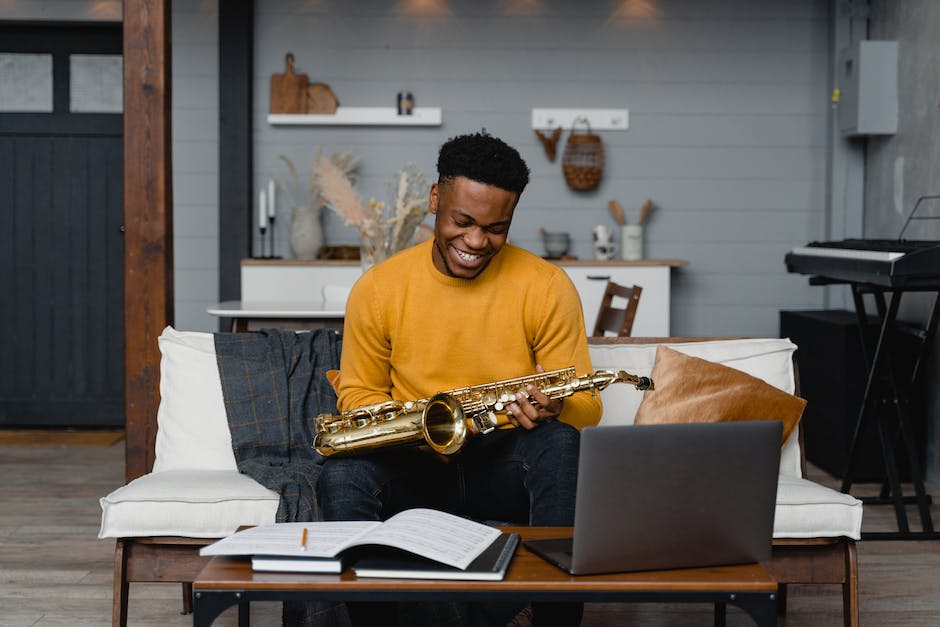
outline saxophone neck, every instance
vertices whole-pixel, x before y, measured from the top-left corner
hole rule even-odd
[[[585,384],[585,389],[592,388],[599,391],[604,389],[614,383],[625,383],[633,385],[637,390],[642,391],[654,389],[654,385],[652,379],[648,377],[635,375],[623,370],[598,370],[585,378],[589,381]]]

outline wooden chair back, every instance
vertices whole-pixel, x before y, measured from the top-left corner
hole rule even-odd
[[[607,332],[611,332],[620,337],[627,337],[631,335],[633,325],[639,301],[642,291],[642,287],[636,285],[632,286],[623,286],[612,281],[608,281],[592,334],[596,337],[604,336]],[[625,298],[627,302],[624,308],[613,307],[613,297]]]

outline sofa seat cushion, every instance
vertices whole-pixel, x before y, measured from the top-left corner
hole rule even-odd
[[[178,536],[200,538],[219,538],[232,534],[239,526],[274,523],[280,496],[247,476],[232,470],[169,470],[145,475],[101,498],[102,516],[99,538],[162,536]]]
[[[860,539],[863,505],[860,500],[852,496],[821,485],[806,479],[780,474],[778,483],[773,538],[813,538],[848,537],[856,540]]]

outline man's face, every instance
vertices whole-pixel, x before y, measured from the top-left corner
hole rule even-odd
[[[509,191],[462,177],[457,177],[443,184],[435,183],[430,190],[430,212],[435,214],[433,262],[438,271],[453,278],[474,279],[484,269],[506,241],[518,195]]]

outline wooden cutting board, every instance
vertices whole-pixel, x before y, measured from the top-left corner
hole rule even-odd
[[[306,92],[306,112],[312,114],[335,114],[339,104],[339,102],[331,88],[326,83],[316,82],[308,85]]]
[[[294,57],[292,53],[287,53],[285,60],[285,74],[273,74],[271,78],[270,113],[280,113],[297,114],[306,112],[306,94],[308,82],[307,74],[295,74],[294,69]]]

